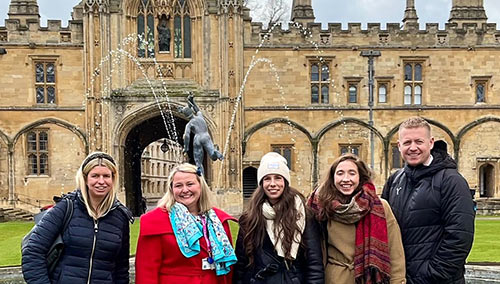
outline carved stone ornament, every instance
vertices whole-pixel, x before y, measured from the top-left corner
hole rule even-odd
[[[379,34],[379,43],[383,45],[387,44],[389,40],[389,34]]]
[[[109,12],[109,6],[110,8],[109,1],[110,0],[84,0],[85,2],[84,8],[87,13],[92,11],[94,12],[98,10],[100,12]]]
[[[320,42],[322,45],[326,45],[330,44],[330,34],[321,34],[320,37]]]
[[[241,9],[241,0],[218,0],[219,12],[222,14],[238,14]]]
[[[204,111],[210,115],[210,117],[214,117],[214,115],[215,105],[213,104],[205,104],[201,106],[201,107]]]
[[[171,5],[168,4],[172,2],[173,1],[167,0],[154,0],[155,14],[159,17],[164,14],[166,15],[170,15],[172,11],[172,9]]]
[[[164,64],[160,66],[161,75],[162,77],[167,78],[173,78],[174,76],[174,71],[173,73],[174,67],[174,65],[172,64]]]
[[[447,40],[447,35],[445,34],[441,34],[437,35],[438,44],[442,45],[446,44]]]

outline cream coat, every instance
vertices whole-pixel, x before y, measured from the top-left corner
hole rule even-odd
[[[328,235],[328,254],[324,253],[328,257],[325,269],[325,283],[355,284],[354,271],[355,237],[355,224],[348,225],[335,221],[328,221],[327,227]],[[406,284],[405,273],[406,275],[404,251],[399,227],[389,205],[385,200],[381,199],[385,212],[387,224],[389,249],[391,260],[391,284]]]

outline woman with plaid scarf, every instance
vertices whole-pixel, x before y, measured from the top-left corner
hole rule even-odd
[[[406,283],[405,274],[405,260],[399,227],[387,202],[376,195],[375,188],[371,180],[371,173],[367,165],[355,155],[345,154],[335,160],[322,180],[319,186],[310,197],[308,203],[317,218],[322,224],[324,240],[324,255],[326,259],[325,272],[325,283],[365,284],[392,283]]]

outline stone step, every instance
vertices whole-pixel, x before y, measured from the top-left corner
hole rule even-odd
[[[33,214],[25,210],[18,208],[8,208],[10,207],[1,209],[4,220],[9,221],[32,221],[33,219]]]

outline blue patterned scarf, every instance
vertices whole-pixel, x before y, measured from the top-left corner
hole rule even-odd
[[[203,226],[200,218],[193,216],[183,204],[176,202],[172,207],[169,213],[170,220],[172,225],[175,237],[180,250],[185,257],[189,258],[200,253],[200,245],[199,241],[203,234]],[[237,259],[232,246],[221,222],[216,215],[214,210],[212,209],[205,213],[212,256],[214,260],[216,273],[217,276],[228,274],[230,271],[230,266],[236,263]]]

